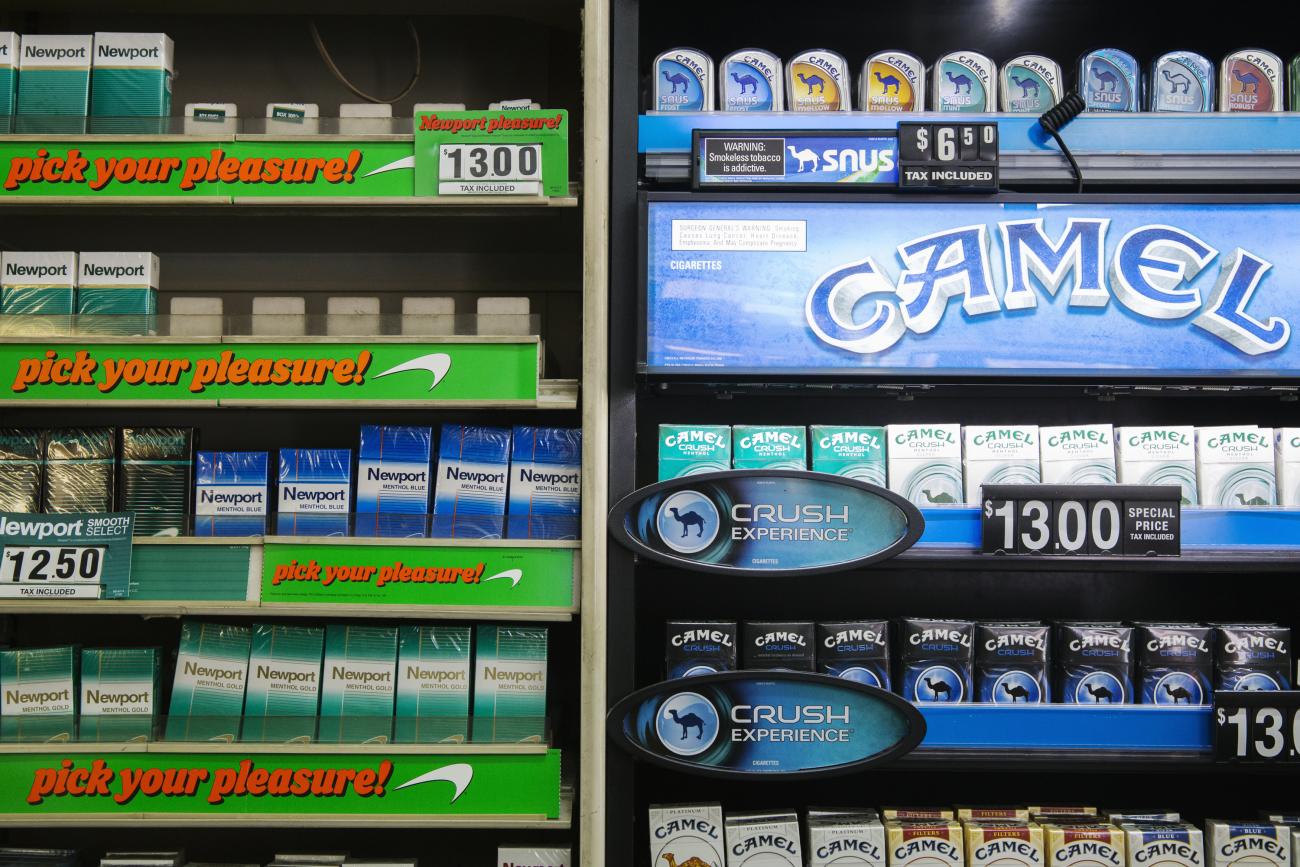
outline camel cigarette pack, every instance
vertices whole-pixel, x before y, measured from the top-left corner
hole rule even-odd
[[[933,64],[931,91],[934,111],[943,112],[979,113],[996,111],[998,107],[997,84],[997,66],[990,58],[973,51],[957,51],[942,57]]]
[[[697,861],[709,867],[725,867],[722,806],[715,803],[685,805],[651,805],[648,812],[651,864],[663,867],[674,864],[680,866]]]
[[[980,623],[975,628],[975,688],[979,702],[1002,704],[1035,704],[1051,702],[1049,645],[1051,628],[1041,623]]]
[[[890,113],[924,111],[927,105],[925,97],[926,75],[925,63],[919,58],[906,52],[894,50],[885,50],[869,56],[863,64],[859,92],[859,109],[863,111]]]
[[[196,458],[195,481],[196,494],[194,520],[196,536],[240,536],[261,535],[265,533],[268,513],[268,452],[198,452]]]
[[[544,738],[547,691],[548,630],[544,627],[503,626],[481,624],[476,627],[473,735],[475,741],[488,743],[517,742],[539,742]]]
[[[1291,629],[1273,624],[1225,624],[1217,626],[1215,637],[1215,689],[1226,691],[1270,691],[1291,689],[1292,679]]]
[[[963,501],[961,425],[957,424],[931,424],[927,425],[891,425],[887,426],[888,487],[920,507],[958,504]]]
[[[770,469],[807,470],[807,429],[801,426],[762,426],[738,425],[733,428],[733,468],[738,469]]]
[[[248,684],[245,698],[243,740],[277,743],[309,743],[315,739],[320,697],[324,630],[319,627],[257,623],[253,628]]]
[[[957,806],[956,811],[956,818],[962,822],[974,821],[979,822],[1028,822],[1030,818],[1030,813],[1027,807],[969,807]]]
[[[397,627],[339,624],[331,624],[326,627],[324,662],[320,708],[320,741],[325,742],[348,743],[388,743],[392,736],[397,658]]]
[[[900,621],[900,642],[901,693],[905,699],[915,702],[964,702],[972,700],[972,679],[974,622],[963,620],[909,619]]]
[[[881,811],[882,818],[888,821],[917,822],[931,822],[941,820],[952,820],[956,817],[954,810],[949,808],[910,808],[884,807]]]
[[[1133,824],[1164,824],[1181,822],[1181,815],[1178,811],[1160,810],[1105,810],[1104,814],[1107,820],[1114,824],[1128,823]]]
[[[817,670],[822,673],[887,690],[891,689],[889,644],[890,640],[889,622],[884,620],[818,623],[816,629]]]
[[[810,812],[808,818],[808,845],[809,867],[886,867],[886,851],[884,827],[874,813],[867,811],[856,813],[825,813],[814,815]]]
[[[659,449],[658,464],[660,481],[704,473],[730,470],[732,465],[732,429],[726,425],[674,425],[665,424],[659,426]]]
[[[1275,453],[1278,505],[1289,507],[1300,507],[1300,427],[1276,429]]]
[[[562,540],[578,539],[581,496],[581,431],[573,428],[551,428],[532,426],[515,426],[512,435],[507,530],[509,538],[528,538]]]
[[[666,628],[666,677],[672,679],[737,670],[737,622],[709,621],[668,621]]]
[[[433,436],[431,427],[365,425],[361,427],[357,474],[355,534],[359,536],[398,537],[422,537],[426,535],[430,488],[430,463]]]
[[[1076,623],[1059,623],[1055,645],[1056,667],[1056,696],[1058,701],[1067,704],[1134,704],[1132,675],[1133,665],[1132,643],[1133,628],[1115,623]]]
[[[80,666],[79,739],[83,741],[102,742],[146,741],[152,739],[160,698],[159,687],[160,653],[159,648],[86,648],[81,651]]]
[[[948,867],[965,867],[964,837],[962,826],[952,819],[918,821],[900,820],[888,821],[885,826],[889,867],[934,867],[939,864]]]
[[[653,65],[654,74],[652,110],[661,112],[674,111],[710,111],[714,109],[714,64],[711,57],[698,49],[682,47],[665,51],[656,58]]]
[[[399,743],[464,743],[468,738],[471,666],[470,658],[471,634],[469,626],[450,626],[403,625],[399,630],[398,673],[396,699],[395,741]]]
[[[1095,819],[1099,814],[1097,807],[1075,804],[1056,804],[1043,806],[1030,805],[1028,809],[1032,818],[1037,821],[1043,819],[1050,820],[1062,818],[1089,817]]]
[[[1073,824],[1044,824],[1048,867],[1126,867],[1125,833],[1116,826],[1102,822]]]
[[[37,513],[41,511],[41,503],[44,469],[45,431],[30,429],[0,428],[0,511],[22,513]]]
[[[1139,624],[1135,631],[1141,704],[1202,705],[1211,703],[1214,652],[1212,627],[1194,624]]]
[[[77,710],[78,690],[77,647],[63,646],[49,648],[0,650],[0,740],[30,742],[67,741],[75,738],[75,717]]]
[[[446,424],[441,429],[432,536],[442,538],[499,538],[503,536],[512,432],[508,428]]]
[[[1225,112],[1279,112],[1284,110],[1283,62],[1277,55],[1261,49],[1246,49],[1227,55],[1220,65],[1219,110]]]
[[[1182,491],[1183,505],[1196,505],[1198,501],[1196,467],[1195,429],[1190,426],[1165,426],[1161,427],[1122,427],[1114,430],[1118,456],[1118,480],[1120,484],[1139,485],[1179,485]]]
[[[1079,95],[1083,98],[1086,112],[1136,112],[1140,110],[1141,67],[1133,56],[1119,49],[1104,48],[1082,55],[1079,64],[1078,85]]]
[[[1005,821],[971,820],[964,824],[966,843],[966,867],[1045,867],[1046,861],[1042,826],[1024,821]]]
[[[161,33],[123,33],[99,32],[94,35],[94,56],[91,80],[91,114],[96,117],[120,118],[165,117],[171,114],[172,82],[174,71],[174,51],[172,39]]]
[[[0,32],[0,118],[7,119],[16,113],[17,97],[18,67],[20,60],[20,37],[16,32]],[[0,131],[9,132],[7,127]]]
[[[852,111],[852,90],[851,73],[847,62],[843,56],[825,49],[814,49],[798,53],[789,59],[786,70],[786,93],[788,110],[792,112],[823,112]]]
[[[1291,867],[1291,827],[1269,822],[1239,822],[1211,819],[1206,824],[1206,846],[1210,867]]]
[[[133,532],[135,536],[178,536],[188,533],[193,465],[194,428],[180,427],[159,427],[155,428],[125,428],[121,429],[119,496],[119,510],[135,512]]]
[[[734,52],[723,59],[720,65],[719,92],[722,111],[738,112],[751,111],[783,111],[785,106],[782,60],[771,52],[750,48]]]
[[[809,441],[811,452],[811,466],[813,471],[842,476],[885,487],[887,479],[885,429],[881,427],[850,427],[817,425],[810,428]]]
[[[89,113],[93,37],[89,35],[25,35],[22,40],[19,66],[17,114],[33,116],[65,116],[84,119]]]
[[[725,817],[725,832],[727,851],[727,867],[803,867],[803,860],[798,815],[792,812],[731,813]]]
[[[277,528],[279,535],[308,536],[346,536],[348,531],[352,481],[352,451],[348,449],[291,449],[279,450]]]
[[[1204,839],[1202,831],[1193,824],[1175,822],[1133,822],[1122,826],[1126,837],[1127,867],[1205,867]]]
[[[497,855],[497,867],[572,867],[573,863],[571,849],[565,848],[499,847]],[[350,859],[349,863],[356,864],[355,859]]]
[[[1250,426],[1198,428],[1196,432],[1197,475],[1200,488],[1200,504],[1207,506],[1237,508],[1277,505],[1274,433],[1272,429]]]
[[[167,736],[168,740],[234,742],[239,737],[249,665],[251,634],[247,627],[190,621],[182,621],[181,633],[168,717]]]
[[[3,271],[0,281],[0,315],[69,315],[75,312],[75,295],[77,282],[77,254],[73,252],[24,252],[6,251],[2,257]]]
[[[1113,428],[1110,424],[1046,427],[1040,428],[1042,483],[1047,484],[1115,484],[1117,477]]]
[[[109,512],[113,511],[116,474],[116,431],[112,428],[70,428],[51,431],[46,446],[44,485],[44,512],[51,513]]]
[[[812,672],[816,671],[814,624],[810,622],[746,622],[742,627],[743,641],[742,662],[744,670],[779,670]]]
[[[1040,480],[1039,435],[1038,426],[981,426],[964,427],[964,461],[965,503],[977,503],[982,501],[981,487],[986,484],[1037,484]]]

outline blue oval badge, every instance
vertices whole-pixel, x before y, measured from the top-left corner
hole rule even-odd
[[[729,574],[776,573],[785,575],[808,574],[845,570],[894,556],[920,539],[925,522],[920,512],[910,501],[884,488],[844,477],[802,471],[758,470],[707,473],[661,482],[636,491],[620,500],[610,512],[610,530],[621,542],[638,553],[669,564],[700,571]]]
[[[806,777],[842,774],[891,760],[914,749],[925,738],[925,719],[914,706],[893,693],[836,677],[796,672],[772,671],[768,672],[732,672],[667,681],[639,691],[620,701],[608,714],[608,734],[635,755],[655,763],[699,775],[747,780],[755,776]]]

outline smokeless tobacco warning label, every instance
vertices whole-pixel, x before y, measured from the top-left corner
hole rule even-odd
[[[722,139],[708,138],[704,147],[704,170],[707,175],[737,175],[748,176],[757,175],[785,177],[785,138],[753,139]]]

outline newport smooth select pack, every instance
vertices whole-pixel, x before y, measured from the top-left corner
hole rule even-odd
[[[81,651],[79,739],[83,741],[106,742],[149,741],[152,737],[160,700],[159,685],[160,652],[158,648],[134,648],[88,648]]]
[[[1290,867],[1292,858],[1291,843],[1291,830],[1289,826],[1267,822],[1245,822],[1218,820],[1211,820],[1206,823],[1206,846],[1210,867]]]
[[[577,539],[580,511],[581,431],[577,429],[516,426],[512,434],[507,529],[509,538]]]
[[[888,478],[889,488],[919,506],[949,505],[963,502],[961,425],[942,424],[892,425],[887,426]]]
[[[45,431],[32,429],[0,428],[0,512],[37,513],[41,511],[45,449]]]
[[[8,251],[3,254],[0,278],[0,315],[68,315],[74,313],[77,272],[77,254],[73,252],[22,252]]]
[[[404,537],[422,537],[426,535],[429,506],[432,428],[424,427],[366,425],[361,427],[358,457],[355,534],[359,536]]]
[[[1108,424],[1050,427],[1040,429],[1042,483],[1047,484],[1115,484],[1117,479],[1113,427]]]
[[[182,621],[180,641],[167,724],[167,740],[233,742],[238,739],[248,674],[251,632],[247,627],[190,621]]]
[[[548,630],[544,627],[503,626],[481,624],[476,627],[473,740],[486,743],[515,742],[541,742],[545,735]]]
[[[807,470],[807,430],[802,426],[737,425],[733,427],[733,469],[766,469]]]
[[[323,679],[320,709],[320,741],[325,742],[356,743],[388,743],[392,736],[397,658],[397,627],[338,624],[330,624],[326,630]]]
[[[89,113],[89,101],[93,37],[89,35],[25,35],[22,39],[19,67],[17,114],[31,116],[67,116],[84,119]]]
[[[324,631],[318,627],[272,624],[256,624],[253,628],[248,680],[244,708],[243,740],[250,741],[280,743],[308,743],[314,740],[319,706]]]
[[[1196,467],[1195,428],[1190,426],[1165,426],[1161,427],[1123,427],[1114,429],[1118,455],[1118,480],[1121,484],[1142,485],[1179,485],[1182,490],[1182,504],[1195,506],[1198,502]]]
[[[397,674],[395,743],[464,743],[468,737],[471,665],[470,660],[471,633],[469,627],[405,625],[399,628],[399,648]]]
[[[441,428],[432,536],[439,538],[501,538],[503,534],[511,435],[511,429],[493,427],[446,424]]]
[[[71,741],[75,736],[75,715],[77,711],[77,648],[70,646],[0,651],[0,740],[30,742]]]
[[[172,40],[163,33],[129,33],[97,32],[94,37],[94,56],[92,69],[91,114],[96,117],[107,118],[165,117],[171,114],[172,80],[174,72],[174,52]]]
[[[1249,426],[1197,428],[1196,433],[1197,476],[1200,488],[1201,505],[1233,508],[1276,505],[1277,499],[1274,433],[1272,429]]]
[[[968,504],[981,502],[981,489],[984,484],[1037,484],[1041,477],[1039,463],[1039,427],[1030,425],[972,426],[964,427],[964,466],[965,500]]]
[[[664,867],[668,860],[665,856],[670,855],[680,866],[695,861],[710,867],[725,867],[723,820],[721,805],[716,803],[679,805],[650,805],[648,812],[651,864]]]
[[[886,433],[884,427],[851,427],[816,425],[809,428],[809,442],[811,454],[811,467],[813,471],[842,476],[884,487],[887,479],[886,456]]]
[[[659,426],[659,449],[658,464],[660,481],[698,474],[729,470],[732,464],[732,429],[726,425],[676,425],[664,424]]]
[[[118,510],[136,512],[133,534],[137,536],[179,536],[188,532],[190,512],[190,492],[192,484],[194,429],[182,427],[157,427],[153,428],[123,428],[121,432]]]
[[[152,328],[151,318],[157,311],[157,293],[159,282],[159,259],[155,254],[144,252],[82,252],[78,259],[78,283],[76,313],[82,315],[114,317],[96,322],[92,327],[98,332],[129,334],[147,334]]]
[[[8,118],[16,113],[17,97],[18,66],[20,61],[20,39],[18,34],[13,32],[0,32],[0,118]],[[0,132],[7,132],[9,127],[4,127]]]
[[[196,536],[244,536],[265,534],[268,511],[268,456],[266,452],[198,452],[196,458],[194,523]]]
[[[1300,506],[1300,427],[1275,429],[1275,439],[1276,478],[1278,505],[1293,507]]]
[[[277,531],[280,535],[311,536],[347,536],[351,506],[352,454],[350,449],[281,449],[279,453]]]

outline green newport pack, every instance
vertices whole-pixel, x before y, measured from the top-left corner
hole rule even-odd
[[[704,473],[730,470],[732,462],[732,431],[729,425],[678,425],[664,424],[659,427],[659,481]]]
[[[22,40],[19,64],[17,117],[15,125],[18,132],[81,134],[85,132],[89,101],[93,37],[89,35],[27,35]]]
[[[243,740],[248,741],[279,743],[311,743],[315,737],[321,682],[321,672],[324,632],[322,628],[293,625],[255,624],[253,629],[248,682],[244,707]]]
[[[217,741],[231,743],[238,740],[247,679],[251,637],[249,628],[231,625],[183,621],[166,731],[166,739],[176,741]]]
[[[30,429],[0,428],[0,511],[23,513],[40,513],[43,482],[45,442],[45,431]]]
[[[407,625],[400,627],[399,644],[395,741],[399,743],[464,743],[469,735],[468,727],[471,671],[470,656],[471,636],[469,627]]]
[[[884,427],[848,427],[815,425],[810,428],[809,439],[813,471],[843,476],[883,487],[887,482],[885,432]]]
[[[0,278],[0,315],[17,315],[65,316],[73,313],[77,272],[77,254],[73,252],[4,252],[2,271]]]
[[[91,85],[91,115],[98,119],[115,119],[110,127],[106,127],[99,121],[95,122],[93,132],[166,132],[155,120],[151,131],[148,125],[141,125],[139,119],[166,118],[171,112],[174,53],[172,40],[163,33],[132,33],[99,32],[95,33]]]
[[[9,133],[9,118],[16,112],[17,96],[18,66],[20,55],[20,38],[16,32],[0,32],[0,133]]]
[[[41,742],[66,742],[75,739],[75,717],[77,706],[77,648],[70,646],[0,651],[0,741],[36,743]]]
[[[802,426],[736,425],[733,429],[733,469],[766,469],[807,470],[807,430]]]
[[[152,740],[157,716],[159,693],[160,650],[156,648],[87,648],[81,654],[79,740],[94,742],[137,742]]]
[[[544,627],[479,625],[476,630],[473,741],[487,743],[543,742],[545,734],[548,630]]]
[[[392,736],[397,655],[397,627],[332,624],[327,627],[321,703],[320,738],[322,742],[357,743],[388,743]]]
[[[159,258],[149,252],[81,252],[78,259],[78,284],[76,311],[80,316],[104,317],[80,322],[81,330],[112,334],[139,335],[152,333],[155,325],[153,317],[157,312],[157,296],[159,281]]]

